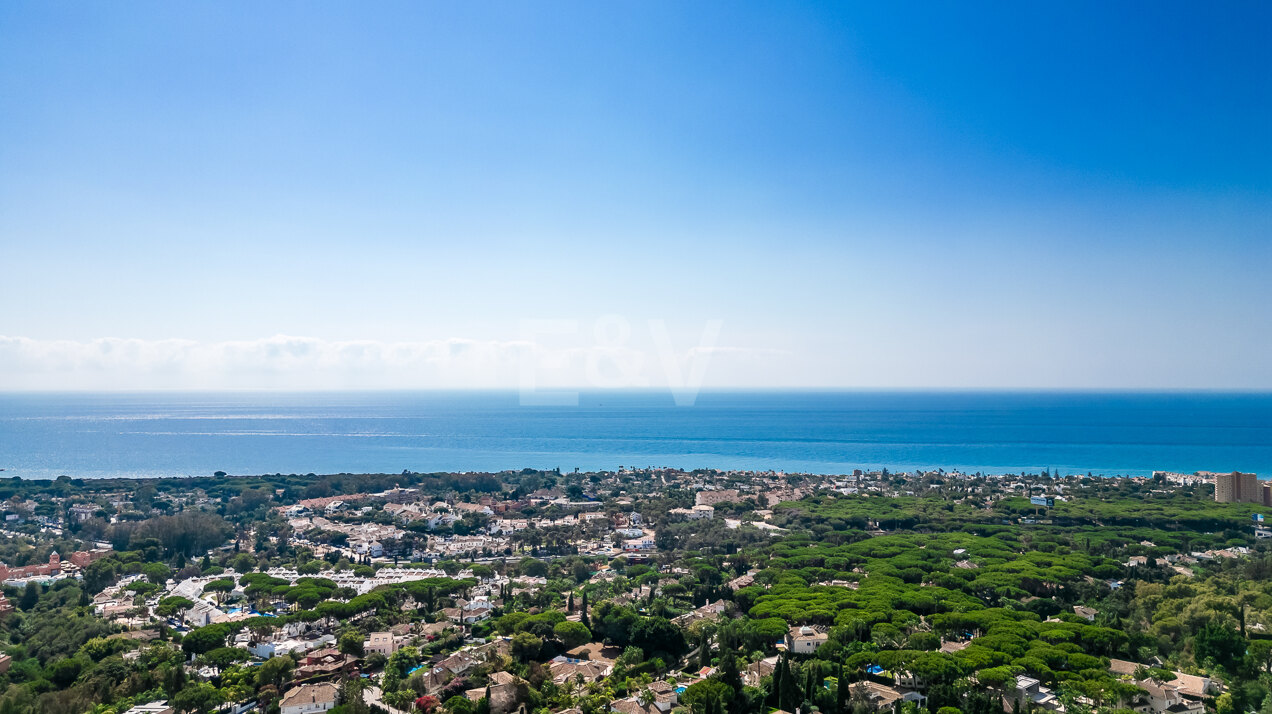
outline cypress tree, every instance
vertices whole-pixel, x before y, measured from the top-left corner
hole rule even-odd
[[[170,668],[164,677],[164,688],[169,697],[173,697],[185,687],[186,681],[186,673],[183,664],[179,663]]]
[[[771,678],[772,694],[772,702],[774,707],[781,709],[781,692],[782,674],[784,667],[784,659],[779,659]]]
[[[789,654],[784,659],[781,687],[781,701],[778,707],[788,711],[793,711],[798,705],[800,696],[797,683],[794,674],[791,670],[791,665],[789,659]]]
[[[848,685],[844,678],[843,664],[841,662],[838,667],[836,678],[837,678],[836,697],[836,714],[847,714],[848,708]]]
[[[735,652],[731,649],[725,649],[722,644],[719,657],[720,663],[718,670],[718,678],[732,689],[732,695],[726,708],[729,713],[740,714],[745,711],[747,702],[743,690],[743,684],[738,666]]]
[[[18,603],[19,608],[24,611],[29,611],[38,603],[40,595],[39,586],[33,581],[27,581],[27,582]]]

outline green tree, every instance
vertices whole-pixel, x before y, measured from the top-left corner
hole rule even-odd
[[[187,676],[183,663],[179,661],[168,666],[163,676],[163,688],[167,695],[167,699],[172,699],[176,694],[185,688],[187,681]]]
[[[542,649],[543,641],[542,639],[528,632],[517,632],[512,638],[510,646],[512,655],[523,662],[528,662],[538,657]]]
[[[187,653],[199,655],[224,646],[227,639],[232,631],[231,627],[225,624],[218,623],[197,628],[188,633],[182,640],[182,649]]]
[[[836,678],[836,714],[848,714],[850,695],[848,682],[844,677],[844,670],[842,662],[838,666]]]
[[[18,603],[19,608],[24,611],[29,611],[33,609],[39,600],[40,594],[39,586],[33,581],[28,581],[25,586]]]
[[[1266,672],[1272,672],[1272,640],[1255,640],[1250,641],[1247,654],[1250,659],[1253,668],[1261,669]]]
[[[557,623],[553,629],[554,635],[568,650],[591,641],[592,634],[587,627],[578,622],[568,621]]]
[[[238,662],[246,661],[249,657],[248,651],[235,647],[221,647],[209,651],[203,655],[200,659],[203,663],[215,669],[219,672]]]
[[[178,712],[190,714],[207,714],[223,702],[219,692],[212,684],[202,682],[187,685],[173,697],[172,704]]]
[[[452,714],[473,714],[474,710],[474,704],[463,695],[457,695],[452,697],[445,702],[446,709]]]
[[[194,606],[194,602],[187,598],[179,596],[171,596],[162,599],[156,607],[154,612],[163,617],[172,617]]]
[[[1015,678],[1020,672],[1020,668],[1005,666],[1001,666],[979,670],[976,675],[977,681],[983,686],[998,690],[1003,690],[1009,682],[1014,682]]]
[[[791,670],[789,656],[785,653],[779,660],[778,670],[774,673],[774,683],[778,708],[788,711],[793,711],[797,708],[802,697],[798,689],[795,678]]]
[[[223,602],[225,595],[234,590],[235,584],[233,580],[229,578],[219,578],[206,583],[203,589],[204,593],[210,592],[215,593],[218,603]]]
[[[383,690],[386,694],[390,692],[395,692],[400,689],[407,670],[418,660],[418,651],[413,647],[403,647],[391,655],[386,663],[382,680]]]
[[[171,576],[172,572],[168,567],[161,563],[155,562],[150,562],[142,565],[140,571],[150,582],[160,586],[164,585]]]
[[[682,703],[694,714],[724,714],[726,704],[732,697],[733,693],[730,687],[719,680],[709,679],[690,685],[680,697]]]
[[[1232,669],[1235,663],[1241,659],[1246,653],[1246,641],[1235,628],[1222,622],[1210,621],[1195,636],[1196,657],[1199,661],[1209,658],[1227,669]]]
[[[347,714],[370,714],[370,706],[365,703],[362,680],[353,677],[342,679],[338,686],[337,703]]]
[[[341,634],[338,643],[339,650],[345,654],[360,657],[364,655],[364,640],[362,634],[356,630],[348,630]]]
[[[268,659],[256,669],[258,687],[271,686],[281,688],[282,684],[290,679],[291,673],[294,667],[294,663],[290,657],[279,656]]]
[[[722,646],[716,676],[718,680],[728,686],[731,692],[731,697],[727,704],[727,709],[731,712],[742,712],[748,709],[750,703],[744,691],[744,686],[738,665],[735,651],[731,648]]]
[[[48,679],[60,687],[67,687],[78,678],[84,667],[84,662],[77,658],[66,658],[52,662],[48,668]]]

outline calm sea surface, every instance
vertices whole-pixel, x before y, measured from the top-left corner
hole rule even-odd
[[[652,465],[841,473],[856,468],[941,468],[995,473],[1050,469],[1063,473],[1146,474],[1156,469],[1272,472],[1272,395],[1195,393],[902,392],[703,392],[693,407],[675,407],[669,394],[658,392],[583,392],[577,407],[521,406],[514,392],[384,392],[378,393],[0,394],[0,477],[49,478],[62,474],[83,477],[208,475],[218,470],[234,474],[496,470],[527,467],[595,469]]]

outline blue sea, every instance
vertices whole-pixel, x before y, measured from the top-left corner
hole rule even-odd
[[[1171,393],[778,391],[702,392],[692,407],[676,407],[670,394],[656,391],[583,392],[577,406],[522,406],[517,392],[0,394],[0,477],[51,478],[63,474],[82,478],[209,475],[218,470],[233,474],[433,471],[486,471],[523,468],[612,469],[622,466],[781,470],[828,474],[884,467],[894,470],[937,468],[989,473],[1040,472],[1146,475],[1154,470],[1272,472],[1272,394]]]

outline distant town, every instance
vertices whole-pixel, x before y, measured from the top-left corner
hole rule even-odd
[[[589,473],[532,470],[496,473],[228,476],[189,479],[2,481],[0,710],[105,714],[423,712],[443,714],[716,714],[940,710],[941,714],[1121,711],[1161,714],[1250,711],[1272,701],[1272,561],[1262,509],[1272,509],[1272,489],[1251,473],[1160,473],[1136,478],[867,471],[828,477],[794,473],[627,468]]]

